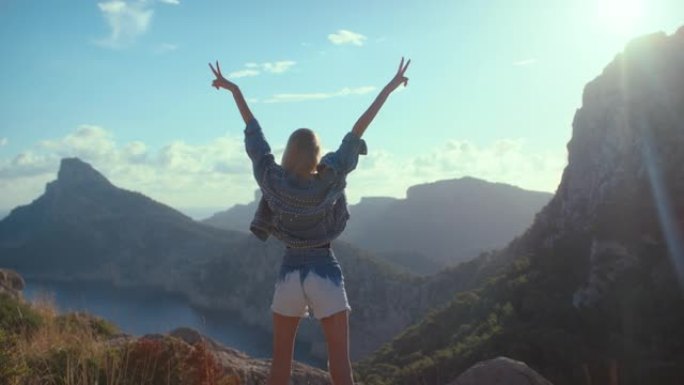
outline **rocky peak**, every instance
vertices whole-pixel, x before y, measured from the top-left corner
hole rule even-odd
[[[664,165],[680,165],[676,158],[684,142],[684,54],[684,28],[678,34],[668,37],[661,33],[646,36],[632,41],[623,53],[607,66],[603,73],[585,87],[582,106],[577,112],[574,119],[572,140],[568,143],[569,164],[564,173],[559,190],[559,199],[564,200],[562,218],[581,228],[596,218],[599,205],[629,194],[644,193],[643,189],[633,188],[640,185],[650,191],[647,163],[654,162]],[[660,159],[646,159],[653,156]],[[662,169],[666,174],[671,170]]]
[[[684,84],[684,27],[674,35],[654,34],[635,39],[584,89],[582,105],[574,115],[572,140],[568,143],[568,163],[555,197],[539,215],[532,229],[542,235],[544,245],[551,246],[558,240],[573,234],[583,238],[590,272],[586,284],[576,292],[575,300],[579,305],[592,303],[597,299],[595,294],[606,290],[621,272],[640,261],[639,252],[647,243],[669,247],[664,232],[673,231],[684,212],[684,178],[681,166],[684,161]]]
[[[111,183],[99,172],[96,170],[89,164],[77,158],[65,158],[61,160],[57,183],[63,186],[84,188],[85,187],[100,186],[113,187]]]
[[[442,195],[451,196],[457,191],[466,194],[472,192],[478,191],[478,189],[489,188],[493,184],[470,176],[460,178],[445,180],[429,183],[425,183],[412,186],[407,189],[407,199],[432,199],[436,195]]]

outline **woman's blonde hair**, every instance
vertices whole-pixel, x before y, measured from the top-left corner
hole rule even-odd
[[[305,128],[301,128],[294,131],[290,136],[286,147],[282,157],[281,164],[284,169],[299,176],[304,176],[312,173],[318,164],[320,153],[320,144],[317,136],[311,129]]]

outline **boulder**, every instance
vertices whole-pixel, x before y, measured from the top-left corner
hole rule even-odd
[[[244,353],[234,349],[224,346],[208,337],[191,328],[184,327],[173,330],[168,334],[172,337],[177,338],[190,345],[194,345],[201,342],[207,346],[223,369],[225,373],[231,373],[240,379],[240,384],[245,385],[265,385],[268,377],[271,361],[253,358]],[[328,373],[324,371],[295,361],[292,366],[292,372],[290,385],[328,385],[330,381]],[[158,335],[148,335],[144,338],[156,337]]]
[[[0,293],[6,293],[14,298],[18,298],[21,296],[21,292],[25,286],[25,283],[23,279],[19,274],[12,270],[4,269],[0,269]]]
[[[551,385],[551,383],[524,363],[505,357],[498,357],[493,359],[479,362],[460,375],[457,379],[448,385]]]

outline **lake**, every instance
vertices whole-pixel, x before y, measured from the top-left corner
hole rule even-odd
[[[271,358],[271,334],[260,329],[241,322],[235,314],[226,312],[199,310],[188,305],[182,297],[153,289],[121,288],[105,283],[83,283],[40,281],[26,279],[26,286],[23,292],[26,299],[32,300],[48,296],[61,312],[84,311],[102,317],[116,324],[123,332],[138,336],[154,333],[165,333],[179,327],[190,327],[226,346],[242,351],[255,358]],[[298,344],[295,348],[295,359],[317,367],[324,367],[326,362],[301,352],[308,351],[305,344]]]

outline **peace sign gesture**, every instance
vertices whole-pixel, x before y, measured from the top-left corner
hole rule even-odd
[[[410,58],[404,65],[404,57],[402,57],[397,73],[395,75],[388,84],[387,87],[389,91],[393,91],[403,83],[407,87],[408,78],[403,75],[411,62]]]
[[[232,92],[238,89],[237,85],[231,82],[224,78],[221,72],[220,67],[218,61],[216,61],[216,70],[209,62],[209,66],[213,73],[216,77],[216,79],[212,81],[212,86],[217,89],[224,88]]]

